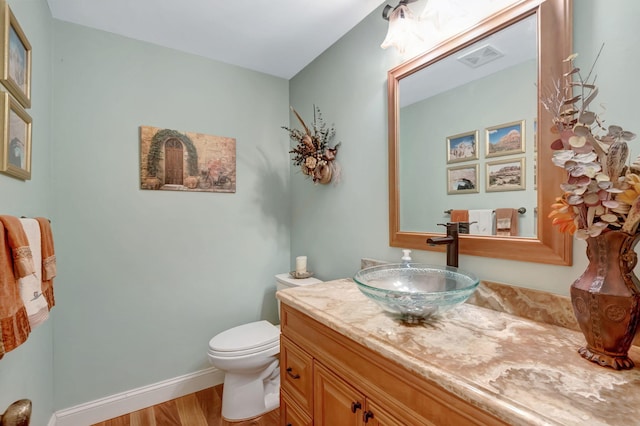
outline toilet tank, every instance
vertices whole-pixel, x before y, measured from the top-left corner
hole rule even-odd
[[[290,288],[309,285],[319,283],[323,281],[312,277],[308,278],[300,279],[293,278],[289,273],[285,273],[281,274],[275,275],[277,291],[285,289]],[[278,316],[280,316],[280,300],[278,300]]]

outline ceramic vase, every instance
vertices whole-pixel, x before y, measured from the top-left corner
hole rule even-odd
[[[640,235],[632,235],[619,231],[609,231],[598,236],[587,239],[587,254],[589,262],[587,269],[571,286],[571,299],[574,312],[587,344],[578,351],[582,357],[598,364],[616,369],[629,369],[634,367],[634,363],[627,355],[635,335],[640,315],[640,282],[633,271],[638,259],[634,248],[638,241]]]

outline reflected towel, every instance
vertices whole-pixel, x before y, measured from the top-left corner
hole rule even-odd
[[[26,341],[31,330],[26,310],[21,297],[18,283],[18,279],[28,272],[24,269],[27,265],[26,256],[31,254],[26,236],[17,217],[9,216],[0,216],[0,358],[7,352],[11,351]]]
[[[20,221],[27,238],[32,255],[33,269],[33,273],[26,275],[18,280],[20,289],[20,293],[28,315],[30,325],[32,329],[46,320],[49,316],[49,309],[47,301],[42,292],[42,276],[41,233],[40,226],[37,220],[29,218],[21,218]]]
[[[501,236],[518,236],[518,213],[516,209],[510,208],[499,208],[495,210],[496,222],[496,235]]]
[[[451,213],[451,217],[450,221],[453,222],[469,222],[469,211],[467,210],[452,210]]]
[[[489,209],[478,209],[476,210],[469,210],[470,234],[481,235],[493,235],[493,211]]]

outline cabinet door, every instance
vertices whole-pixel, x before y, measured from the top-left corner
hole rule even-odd
[[[400,421],[396,419],[389,413],[381,407],[372,401],[367,398],[365,410],[363,414],[363,419],[366,426],[405,426],[407,423]]]
[[[364,396],[318,362],[314,360],[314,407],[313,414],[315,426],[361,426],[363,420]]]
[[[284,390],[281,393],[281,400],[280,415],[281,417],[280,424],[284,426],[312,426],[313,422],[309,416],[299,409],[288,394]]]
[[[307,415],[311,415],[313,407],[312,357],[284,336],[281,336],[281,343],[280,367],[281,371],[281,386],[306,413]]]

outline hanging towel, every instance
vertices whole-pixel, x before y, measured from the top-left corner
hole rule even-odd
[[[469,210],[470,234],[481,235],[493,235],[493,211],[489,209],[475,209],[473,210]]]
[[[450,222],[459,222],[459,234],[469,234],[469,210],[451,210],[451,217]]]
[[[49,311],[55,305],[55,301],[53,287],[53,280],[57,274],[56,259],[52,232],[50,222],[47,218],[40,217],[36,217],[40,227],[41,239],[41,244],[42,266],[41,270],[42,282],[42,291],[47,302]]]
[[[496,222],[496,235],[501,236],[518,236],[518,214],[516,209],[510,208],[499,208],[495,210]]]
[[[451,222],[469,222],[469,211],[467,210],[452,210],[451,213]]]
[[[29,318],[29,322],[32,329],[49,318],[49,309],[47,301],[42,292],[42,276],[41,233],[40,226],[37,220],[30,218],[21,218],[20,221],[27,238],[31,252],[34,272],[23,277],[18,280],[21,296]]]
[[[26,259],[30,252],[27,239],[22,229],[21,223],[17,217],[9,216],[0,216],[0,357],[22,344],[27,338],[31,330],[26,309],[21,298],[17,279],[28,273],[26,269],[27,264]]]

